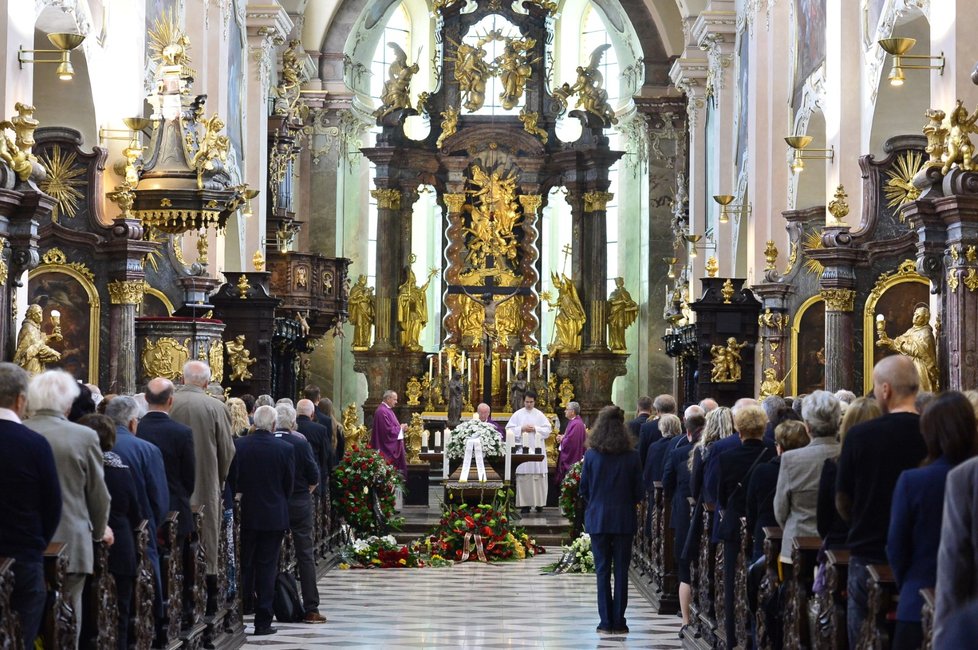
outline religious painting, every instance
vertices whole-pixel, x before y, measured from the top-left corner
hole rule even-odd
[[[878,332],[877,315],[883,315],[886,335],[892,339],[911,329],[914,311],[919,306],[929,307],[930,301],[929,284],[923,277],[911,277],[896,279],[890,284],[884,280],[878,284],[882,290],[876,300],[871,299],[866,302],[864,317],[864,389],[867,393],[872,387],[872,369],[881,359],[897,353],[891,349],[877,346]]]
[[[75,276],[56,270],[45,270],[43,266],[32,273],[28,285],[29,304],[39,304],[43,309],[42,331],[50,335],[55,322],[60,321],[62,340],[49,342],[50,346],[61,354],[61,360],[54,365],[65,370],[80,380],[97,384],[98,313],[99,307],[97,294],[93,302],[91,298],[94,287],[86,286]]]
[[[748,103],[749,41],[748,32],[746,29],[739,34],[738,57],[738,73],[737,86],[739,111],[736,117],[737,121],[736,166],[739,172],[743,171],[746,159],[748,132],[748,124],[747,119],[749,107]]]
[[[144,295],[143,302],[139,306],[137,315],[140,317],[150,317],[157,318],[168,317],[172,314],[173,306],[163,293],[153,289],[147,289]]]
[[[825,43],[826,21],[826,0],[796,0],[794,7],[796,24],[795,53],[794,98],[793,104],[796,108],[800,104],[801,92],[806,80],[824,63],[826,50]]]
[[[824,388],[825,368],[825,302],[817,296],[802,305],[792,322],[792,365],[790,369],[789,383],[793,395],[807,394]]]

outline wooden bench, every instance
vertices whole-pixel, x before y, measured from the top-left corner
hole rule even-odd
[[[741,544],[738,553],[734,576],[735,582],[735,612],[731,613],[735,618],[735,628],[739,646],[744,648],[750,632],[749,619],[750,608],[747,593],[747,582],[750,559],[752,554],[753,542],[751,532],[748,528],[746,518],[741,516],[740,525]]]
[[[64,593],[64,586],[68,567],[67,547],[65,543],[51,542],[44,552],[44,574],[48,594],[47,605],[42,624],[41,635],[45,650],[68,650],[76,647],[76,629],[80,612],[74,612]]]
[[[15,561],[11,558],[0,557],[0,648],[18,648],[23,647],[19,619],[13,612],[10,600],[14,585],[13,565]]]
[[[815,636],[813,643],[814,647],[826,650],[844,650],[848,649],[847,616],[847,592],[849,551],[844,549],[831,549],[826,551],[825,580],[825,588],[815,598],[817,615],[814,622]]]
[[[691,612],[691,623],[694,635],[700,638],[706,644],[712,646],[717,626],[716,614],[714,606],[716,592],[716,553],[717,545],[710,542],[715,514],[713,505],[704,504],[704,508],[696,534],[699,536],[699,553],[691,564],[691,589],[692,593]]]
[[[183,596],[184,574],[183,557],[184,553],[183,540],[178,540],[179,516],[178,511],[169,511],[161,526],[162,542],[159,549],[164,617],[161,637],[157,639],[157,645],[167,650],[174,650],[182,644],[180,633],[183,614]]]
[[[874,564],[867,567],[868,577],[867,615],[860,632],[859,648],[888,648],[892,639],[895,617],[891,617],[899,599],[899,593],[891,567],[887,564]]]
[[[786,586],[787,591],[783,615],[784,625],[784,646],[790,648],[812,648],[808,618],[808,607],[814,581],[814,571],[817,564],[817,557],[823,541],[818,537],[795,537],[792,542],[792,577]]]
[[[764,605],[772,598],[776,596],[781,584],[781,580],[779,568],[779,557],[781,552],[783,530],[778,527],[763,527],[765,537],[763,545],[765,561],[765,571],[760,583],[758,594],[758,608],[756,614],[757,642],[760,649],[769,649],[773,647],[772,630],[768,630],[768,622]]]
[[[923,642],[920,650],[933,650],[934,617],[936,601],[934,589],[928,588],[926,589],[921,589],[920,593],[923,598],[924,603],[921,610],[921,621],[923,633]]]
[[[665,492],[660,481],[655,483],[657,493],[661,493],[659,511],[659,527],[657,533],[657,552],[659,567],[659,595],[658,614],[673,614],[679,610],[678,591],[679,584],[676,563],[675,534],[671,527],[672,515],[671,498]]]
[[[206,578],[206,557],[201,533],[203,527],[204,505],[192,506],[193,525],[190,538],[188,556],[191,561],[184,566],[184,593],[190,597],[185,598],[180,636],[186,647],[194,647],[202,642],[203,633],[206,628],[204,621],[207,595]]]

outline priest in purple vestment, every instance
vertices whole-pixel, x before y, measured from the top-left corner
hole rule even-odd
[[[495,427],[502,439],[505,439],[505,432],[502,426],[491,417],[491,410],[488,404],[484,403],[480,403],[476,409],[479,420],[483,422],[486,422]]]
[[[558,463],[555,478],[558,489],[571,466],[583,458],[585,450],[586,434],[584,423],[580,416],[580,404],[571,400],[565,410],[565,416],[568,422],[564,433],[557,436],[559,447]]]
[[[378,451],[381,455],[395,466],[406,478],[407,470],[404,435],[407,425],[399,423],[393,408],[397,404],[398,396],[394,390],[387,390],[384,394],[381,403],[375,411],[373,422],[373,427],[370,446]]]

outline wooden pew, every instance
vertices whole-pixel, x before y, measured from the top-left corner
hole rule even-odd
[[[14,585],[13,565],[15,561],[11,558],[0,557],[0,648],[18,648],[23,647],[19,619],[13,612],[10,600]]]
[[[699,555],[691,565],[691,588],[692,592],[691,615],[692,636],[696,638],[698,643],[712,648],[716,635],[717,623],[714,606],[715,596],[718,592],[715,578],[717,545],[710,542],[715,513],[712,505],[705,504],[698,531],[699,539]]]
[[[143,520],[135,530],[135,536],[137,563],[137,572],[134,588],[134,603],[133,607],[134,625],[132,642],[138,650],[147,650],[151,647],[155,633],[154,601],[156,588],[154,570],[147,551],[149,540],[149,524],[148,520]]]
[[[680,551],[675,548],[675,532],[671,527],[672,518],[671,495],[666,495],[659,482],[655,482],[657,489],[661,489],[662,494],[659,521],[660,530],[657,542],[660,566],[660,573],[658,613],[666,615],[673,614],[679,611],[678,591],[679,583],[676,562],[676,554]]]
[[[651,503],[652,507],[651,518],[651,533],[649,542],[651,565],[651,578],[654,584],[654,591],[661,594],[663,583],[664,565],[662,555],[662,548],[661,544],[662,538],[664,492],[661,481],[655,481],[653,486]]]
[[[867,615],[860,632],[859,648],[888,648],[892,639],[894,625],[889,615],[895,608],[899,598],[899,593],[891,567],[886,564],[874,564],[867,567],[869,576],[868,583]]]
[[[765,538],[763,545],[766,569],[760,583],[758,594],[758,607],[756,615],[757,641],[759,648],[766,650],[773,647],[771,635],[772,630],[769,630],[764,605],[770,599],[775,596],[780,587],[781,581],[779,569],[779,560],[782,544],[782,529],[777,527],[763,527]]]
[[[812,648],[808,619],[808,606],[814,580],[814,572],[817,562],[817,555],[822,543],[819,537],[795,537],[792,542],[792,576],[787,585],[786,603],[784,610],[784,648]]]
[[[82,617],[84,623],[81,643],[96,648],[114,648],[118,643],[118,600],[115,581],[108,568],[109,548],[101,541],[93,542],[93,574],[88,580],[85,594],[86,600],[83,606],[85,612]]]
[[[816,637],[813,644],[817,648],[827,650],[846,650],[848,646],[847,627],[846,623],[847,599],[846,595],[848,576],[849,551],[842,549],[826,550],[825,590],[816,596],[817,619],[815,623]]]
[[[751,532],[748,528],[746,518],[742,517],[740,523],[741,543],[737,558],[737,563],[735,569],[735,612],[730,614],[735,616],[736,633],[739,647],[746,647],[750,629],[748,622],[749,604],[747,597],[747,575],[749,567],[749,561],[752,553],[753,543]]]
[[[180,635],[186,647],[194,647],[202,643],[203,634],[206,628],[204,621],[207,591],[206,586],[206,558],[201,533],[203,525],[204,505],[192,506],[193,526],[190,538],[188,555],[191,561],[184,568],[184,589],[185,595],[182,625]]]
[[[714,545],[714,573],[713,577],[714,587],[714,610],[715,614],[714,641],[713,646],[720,649],[728,648],[728,640],[726,636],[726,617],[733,614],[726,611],[724,593],[727,568],[724,561],[724,544],[721,542]]]
[[[51,542],[44,553],[44,572],[48,595],[47,604],[41,630],[41,635],[45,650],[67,650],[76,647],[76,627],[79,613],[74,612],[66,599],[63,591],[68,562],[66,544],[61,542]]]
[[[226,634],[230,637],[231,643],[226,647],[239,647],[245,640],[244,633],[243,610],[241,583],[242,573],[241,569],[240,506],[240,497],[236,496],[233,506],[233,521],[231,530],[233,551],[232,556],[235,569],[235,580],[229,596],[224,603],[228,613],[224,620]]]
[[[934,617],[936,598],[934,589],[928,588],[926,589],[921,589],[920,593],[924,601],[921,611],[921,619],[924,639],[920,650],[933,650]]]
[[[167,650],[174,650],[182,645],[180,634],[183,605],[183,546],[178,542],[179,512],[170,510],[161,526],[162,542],[159,547],[164,619],[161,638],[157,639],[156,645]]]

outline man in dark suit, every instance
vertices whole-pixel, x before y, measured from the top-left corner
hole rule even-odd
[[[637,406],[637,412],[636,417],[628,422],[627,426],[637,444],[640,438],[642,424],[643,425],[651,415],[653,402],[651,397],[647,396],[643,396],[638,399]]]
[[[173,403],[174,385],[169,379],[158,377],[150,381],[144,393],[148,408],[146,415],[140,420],[137,429],[137,437],[155,445],[162,453],[169,495],[170,509],[178,512],[178,543],[182,546],[192,530],[193,524],[190,501],[195,485],[195,462],[192,429],[171,419],[168,414]]]
[[[748,486],[752,472],[760,464],[770,460],[776,455],[762,441],[767,419],[764,410],[755,405],[748,405],[735,410],[734,423],[741,440],[740,446],[725,452],[719,456],[718,502],[721,520],[718,535],[724,546],[724,567],[735,567],[740,546],[740,519],[746,515],[746,498]],[[724,600],[726,612],[734,612],[735,588],[735,577],[733,571],[724,571]],[[736,646],[736,616],[725,616],[727,644],[731,647]]]
[[[27,401],[28,374],[22,368],[10,363],[0,363],[0,522],[0,555],[13,559],[13,590],[10,596],[11,609],[19,616],[24,648],[32,649],[41,623],[46,597],[43,561],[44,550],[53,537],[61,519],[62,501],[60,484],[52,448],[46,439],[21,424]]]
[[[303,391],[303,397],[313,403],[315,411],[315,420],[320,424],[330,429],[332,428],[332,418],[320,410],[321,395],[321,391],[319,387],[313,384],[308,384]]]
[[[310,399],[300,399],[296,405],[296,428],[306,439],[310,445],[320,473],[320,494],[322,494],[322,487],[326,482],[326,475],[333,464],[333,452],[331,436],[328,428],[315,421],[315,406]]]
[[[317,489],[320,481],[320,472],[314,456],[312,447],[302,435],[295,432],[296,412],[292,407],[286,404],[280,404],[275,407],[277,415],[275,437],[283,440],[293,446],[295,462],[295,472],[294,483],[289,499],[289,519],[298,567],[304,612],[304,623],[323,623],[327,620],[318,612],[319,600],[314,552],[313,548],[314,540],[313,528],[314,516],[311,493]]]
[[[283,535],[289,524],[289,509],[288,500],[293,488],[295,476],[295,457],[292,446],[272,434],[276,421],[276,411],[273,407],[263,406],[256,409],[254,418],[256,431],[248,436],[235,440],[235,453],[228,478],[234,493],[241,493],[242,592],[246,605],[254,600],[255,616],[255,635],[268,635],[277,632],[272,626],[274,585]]]
[[[658,417],[667,413],[675,414],[677,406],[676,401],[671,395],[662,394],[656,397],[653,404],[653,408],[656,413],[656,418],[651,417],[641,426],[638,447],[640,459],[644,468],[644,463],[647,457],[649,447],[662,437],[658,427]]]

